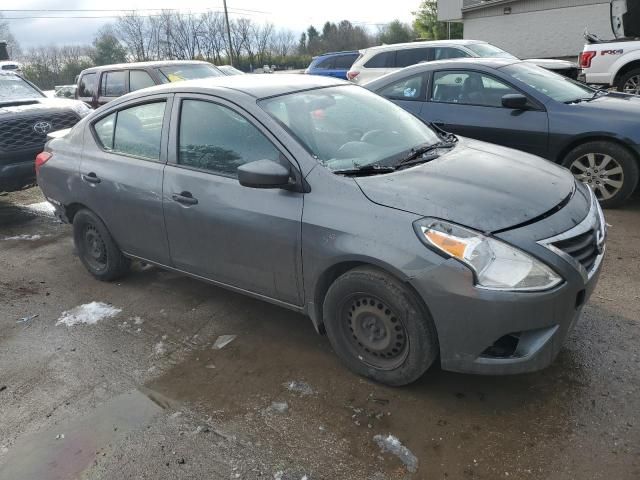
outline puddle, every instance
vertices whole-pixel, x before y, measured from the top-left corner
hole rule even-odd
[[[146,425],[169,404],[165,400],[150,392],[134,390],[116,397],[101,405],[83,417],[72,419],[68,422],[58,424],[51,428],[34,433],[19,440],[7,453],[3,459],[4,465],[0,467],[0,479],[72,480],[78,478],[83,471],[92,464],[99,452],[111,447],[119,440],[125,438],[128,432]]]

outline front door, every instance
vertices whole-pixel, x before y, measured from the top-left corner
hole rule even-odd
[[[421,117],[453,133],[513,148],[545,157],[548,153],[548,118],[545,109],[532,100],[530,109],[524,110],[509,109],[502,106],[502,97],[507,94],[521,94],[521,92],[499,79],[486,73],[471,71],[456,71],[447,70],[434,72],[429,101],[423,105],[420,113]]]
[[[180,104],[173,117],[169,161],[165,170],[163,196],[165,219],[172,261],[176,268],[219,282],[294,305],[301,305],[301,225],[303,194],[280,189],[255,189],[241,186],[237,179],[237,167],[248,162],[263,159],[277,161],[292,169],[296,168],[282,152],[268,132],[251,121],[247,115],[221,100],[206,96],[184,96],[176,99]]]
[[[86,139],[80,167],[83,188],[82,202],[103,220],[118,245],[124,252],[166,265],[170,262],[164,224],[162,197],[162,179],[166,156],[166,140],[168,133],[168,120],[170,97],[162,96],[148,97],[133,105],[129,104],[96,120],[91,127],[92,138]]]

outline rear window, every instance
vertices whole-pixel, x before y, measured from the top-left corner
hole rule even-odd
[[[382,52],[375,55],[368,61],[364,65],[365,68],[393,68],[395,61],[395,51],[390,51],[388,52]]]
[[[319,60],[315,66],[315,68],[320,69],[330,69],[334,68],[334,58],[330,57]]]
[[[423,61],[428,61],[432,60],[432,48],[410,48],[408,49],[401,49],[396,52],[396,59],[395,66],[399,68],[403,68],[408,66],[417,64]]]
[[[92,97],[95,95],[97,88],[97,73],[89,73],[82,76],[78,88],[78,97]]]
[[[357,58],[359,54],[350,54],[348,55],[342,55],[335,58],[335,66],[334,68],[338,69],[342,69],[349,70]]]
[[[158,69],[165,84],[166,83],[187,80],[222,76],[223,75],[218,69],[211,65],[203,63],[204,64],[181,64],[165,66]]]

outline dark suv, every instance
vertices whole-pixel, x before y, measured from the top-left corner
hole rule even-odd
[[[129,92],[156,85],[184,80],[223,76],[224,74],[215,66],[210,63],[202,61],[154,61],[100,66],[83,70],[79,76],[76,90],[75,98],[85,102],[96,108]]]
[[[35,183],[34,159],[37,154],[42,151],[49,132],[70,128],[92,110],[80,101],[46,97],[36,86],[14,73],[0,71],[0,191],[13,191]]]

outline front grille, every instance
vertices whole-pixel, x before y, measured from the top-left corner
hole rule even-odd
[[[46,141],[47,132],[43,133],[39,133],[34,130],[34,125],[39,122],[43,121],[51,124],[51,131],[59,130],[69,128],[73,126],[79,121],[79,117],[75,113],[68,111],[63,112],[51,113],[45,113],[24,118],[11,118],[6,120],[0,121],[0,151],[10,151],[42,146]]]
[[[552,245],[569,255],[584,267],[587,272],[590,272],[594,265],[599,254],[598,249],[597,229],[592,229],[570,238],[555,242]]]

